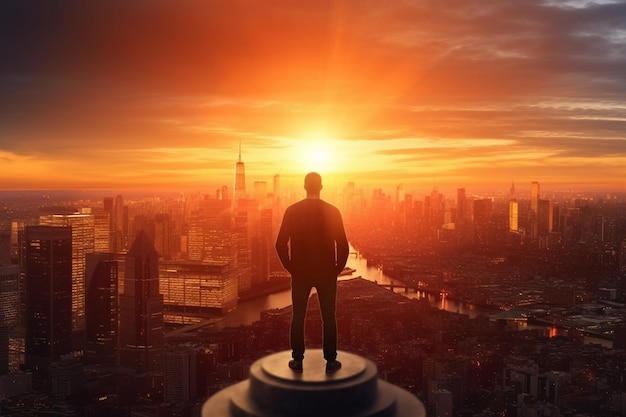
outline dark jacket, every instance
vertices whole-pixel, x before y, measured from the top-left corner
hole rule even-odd
[[[311,280],[322,280],[335,279],[345,266],[349,252],[349,247],[340,212],[336,207],[320,199],[307,198],[288,207],[285,212],[275,245],[279,257],[283,265],[293,277]]]

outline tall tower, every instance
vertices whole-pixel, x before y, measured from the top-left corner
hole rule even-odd
[[[530,206],[535,215],[536,216],[538,212],[538,208],[540,195],[540,187],[539,182],[535,181],[531,183],[531,197]]]
[[[20,302],[19,293],[19,265],[4,265],[0,264],[0,376],[9,372],[9,333],[18,322],[19,315],[18,314]]]
[[[164,399],[166,403],[183,404],[188,401],[197,397],[197,352],[191,349],[182,351],[170,351],[165,353],[164,382]]]
[[[519,229],[519,209],[518,202],[513,199],[509,201],[509,231],[513,232],[517,232]]]
[[[245,182],[245,169],[244,164],[241,157],[241,142],[239,148],[239,155],[238,160],[235,165],[235,170],[234,193],[234,200],[236,206],[237,200],[244,199],[246,195]]]
[[[140,230],[126,256],[126,268],[124,280],[124,291],[119,298],[120,319],[119,340],[119,347],[120,365],[140,372],[153,371],[162,371],[163,364],[162,359],[164,340],[163,317],[163,297],[159,292],[158,265],[158,254],[144,230]]]
[[[458,224],[464,224],[468,219],[468,210],[467,203],[466,192],[465,188],[458,188],[457,191],[457,212],[456,219]]]
[[[46,372],[50,363],[71,352],[72,322],[72,228],[68,226],[64,227],[42,226],[28,226],[25,230],[25,266],[27,310],[26,315],[26,365],[33,370]]]
[[[530,234],[532,238],[537,238],[539,232],[538,229],[538,216],[539,208],[540,190],[540,186],[538,182],[535,181],[531,183],[530,218],[529,222],[530,226]]]
[[[84,330],[85,326],[85,264],[86,254],[95,251],[95,237],[94,216],[90,214],[73,213],[75,214],[46,214],[40,216],[40,224],[54,226],[71,226],[72,241],[72,330]]]
[[[114,253],[88,253],[86,259],[86,346],[85,353],[87,357],[94,359],[101,363],[103,362],[114,363],[118,339],[118,278],[119,262]]]

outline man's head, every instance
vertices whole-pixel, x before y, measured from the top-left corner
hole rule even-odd
[[[307,195],[319,195],[322,188],[322,180],[320,174],[315,172],[311,172],[305,176],[304,185],[305,190],[307,191]]]

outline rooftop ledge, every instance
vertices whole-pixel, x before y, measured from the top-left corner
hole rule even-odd
[[[297,375],[286,366],[291,358],[291,351],[283,351],[261,358],[251,365],[249,378],[217,393],[206,401],[202,409],[202,417],[405,417],[426,417],[424,405],[411,393],[378,378],[376,364],[360,356],[340,351],[337,358],[344,366],[334,374],[325,374],[325,362],[321,349],[308,349],[306,354],[303,373]]]

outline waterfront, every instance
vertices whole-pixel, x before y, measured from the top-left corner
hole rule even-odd
[[[259,320],[261,312],[269,309],[282,308],[291,305],[290,289],[286,289],[275,293],[241,302],[235,310],[227,314],[220,320],[213,325],[217,328],[232,327],[251,324],[255,321]],[[420,299],[427,298],[431,306],[455,313],[466,314],[473,318],[480,314],[490,314],[496,310],[483,309],[471,304],[421,292],[411,292],[405,293],[404,289],[398,287],[393,291],[410,298]],[[339,281],[360,277],[384,285],[392,285],[401,286],[405,284],[386,275],[380,268],[367,265],[367,259],[355,255],[355,250],[351,247],[351,254],[348,260],[347,266],[355,270],[354,274],[340,277]]]
[[[481,307],[463,301],[453,300],[443,296],[422,292],[404,291],[405,284],[386,275],[381,268],[368,265],[365,257],[355,256],[355,250],[351,247],[351,255],[348,260],[347,266],[355,270],[354,274],[340,277],[340,281],[360,277],[384,285],[395,285],[394,292],[412,299],[422,299],[426,298],[431,306],[454,313],[465,314],[472,318],[482,314],[489,315],[496,314],[498,310]],[[237,327],[243,325],[249,325],[260,319],[261,312],[271,309],[288,307],[291,303],[291,297],[289,288],[281,291],[242,302],[235,310],[216,320],[207,320],[208,327],[218,330],[228,327]],[[525,321],[516,322],[518,330],[533,329],[542,330],[551,336],[566,336],[569,330],[552,326],[528,325]],[[609,348],[612,347],[612,341],[596,337],[584,336],[585,343],[597,343]]]

